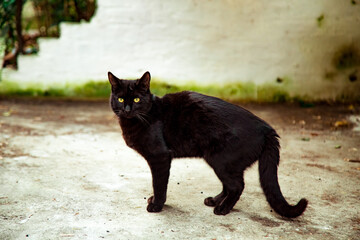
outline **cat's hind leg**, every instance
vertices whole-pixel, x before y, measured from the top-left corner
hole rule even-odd
[[[237,161],[233,154],[219,154],[208,157],[206,160],[213,169],[218,178],[220,179],[223,185],[223,190],[220,194],[215,197],[209,197],[204,200],[205,205],[215,207],[213,212],[217,215],[225,215],[229,213],[235,205],[239,199],[243,191],[245,185],[243,175],[244,171],[249,164],[244,161]]]
[[[213,212],[217,215],[225,215],[229,213],[233,208],[239,199],[243,191],[244,187],[244,185],[243,174],[241,173],[239,177],[239,175],[235,176],[231,176],[231,175],[225,177],[223,176],[219,176],[219,177],[226,189],[226,197],[221,200],[221,201],[217,202]]]

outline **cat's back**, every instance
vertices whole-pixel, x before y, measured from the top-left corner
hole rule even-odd
[[[240,128],[246,128],[250,129],[254,128],[258,128],[262,126],[268,128],[268,124],[247,110],[239,106],[230,103],[215,97],[213,97],[190,91],[185,91],[177,93],[168,94],[163,97],[163,102],[164,110],[172,116],[172,119],[181,119],[182,122],[187,122],[198,123],[204,126],[211,124],[222,125],[223,127]]]
[[[163,97],[163,105],[167,111],[176,111],[180,114],[183,109],[187,113],[196,113],[209,114],[209,116],[227,119],[231,120],[233,117],[237,119],[241,118],[245,118],[260,119],[253,114],[247,110],[239,106],[230,103],[218,98],[201,94],[196,92],[186,91],[181,92],[168,94]]]

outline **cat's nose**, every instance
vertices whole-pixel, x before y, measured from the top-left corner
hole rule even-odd
[[[129,105],[126,105],[125,110],[126,113],[129,113],[131,109]]]

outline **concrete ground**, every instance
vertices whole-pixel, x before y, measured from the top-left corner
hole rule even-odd
[[[302,197],[309,199],[309,206],[303,215],[293,220],[285,219],[274,213],[268,205],[259,184],[257,163],[245,173],[245,190],[233,211],[225,216],[215,216],[212,208],[203,205],[204,198],[215,195],[221,190],[221,186],[211,168],[201,159],[181,159],[173,161],[166,205],[161,213],[150,213],[146,211],[147,199],[152,193],[150,172],[144,159],[125,145],[117,122],[105,101],[89,102],[19,99],[15,100],[1,99],[0,107],[0,239],[209,239],[360,239],[360,121],[358,105],[320,105],[310,108],[302,108],[293,104],[278,105],[274,104],[259,105],[246,103],[247,108],[270,123],[280,133],[282,146],[279,173],[279,180],[284,196],[293,205]]]

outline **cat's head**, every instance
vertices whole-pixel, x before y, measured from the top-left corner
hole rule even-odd
[[[134,80],[126,80],[120,79],[115,76],[110,72],[108,72],[108,78],[111,85],[112,93],[111,91],[110,102],[112,109],[116,115],[120,117],[144,119],[151,108],[152,104],[152,95],[150,92],[150,81],[151,77],[149,72],[144,73],[140,79]]]

